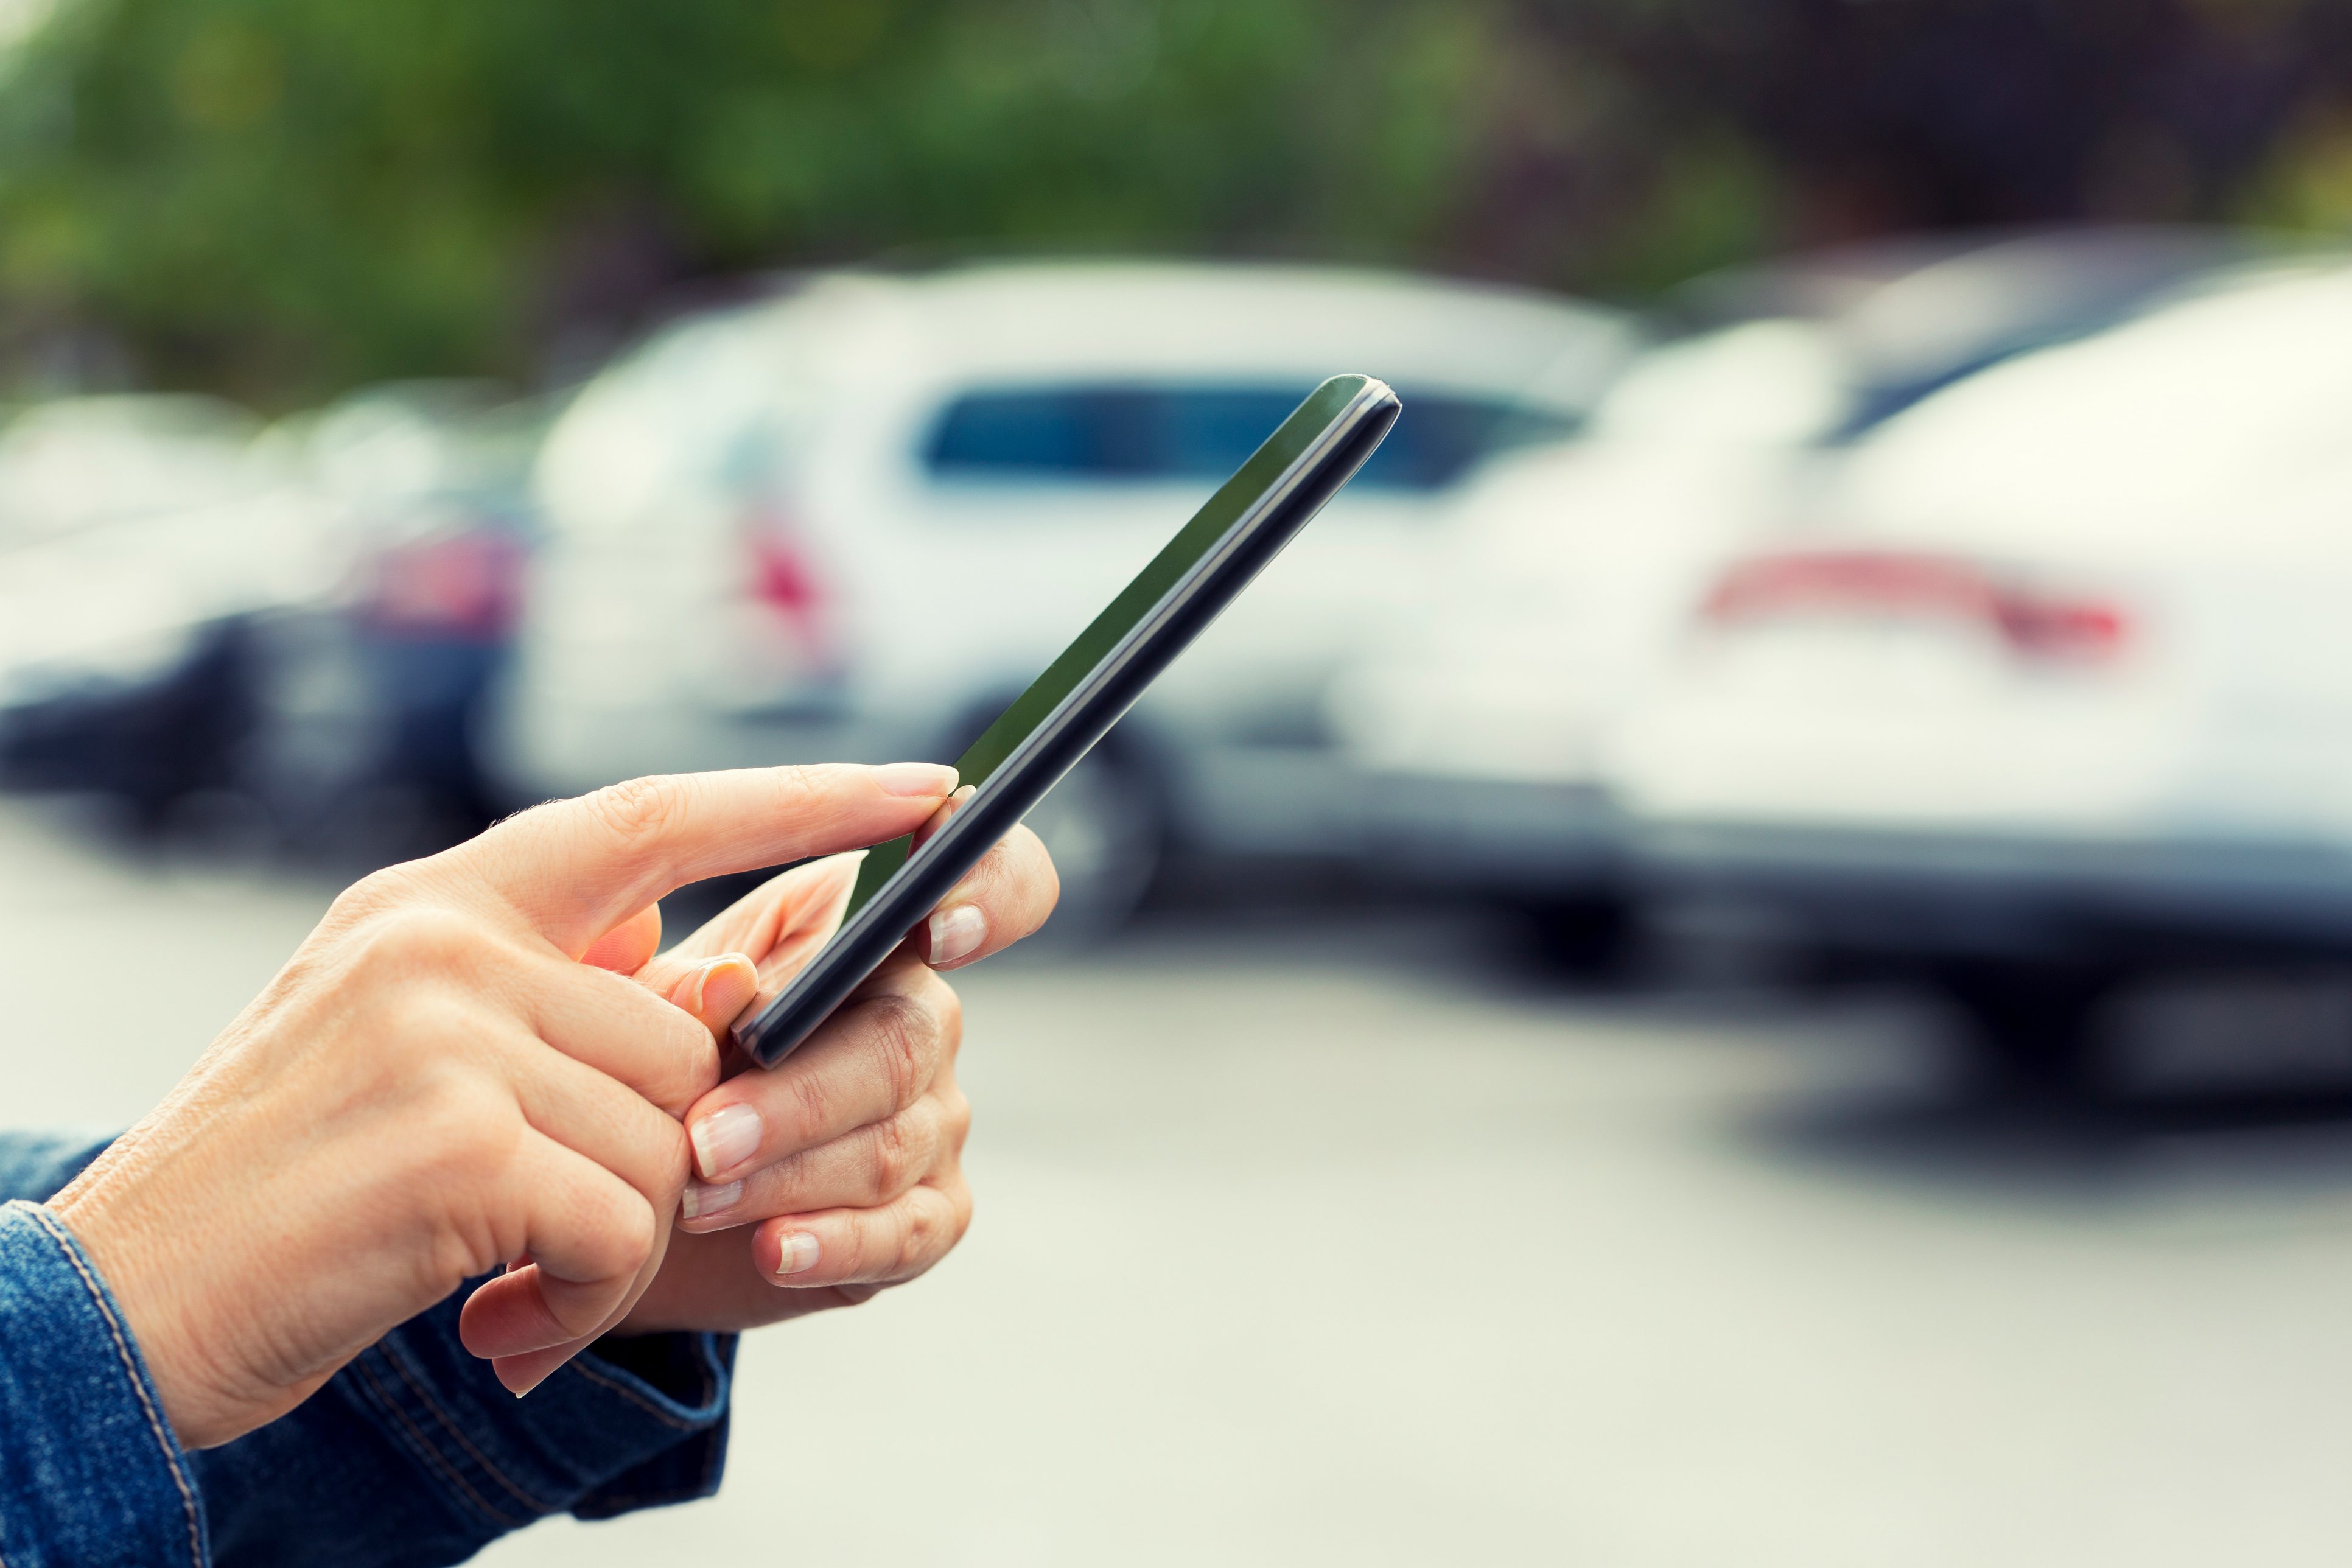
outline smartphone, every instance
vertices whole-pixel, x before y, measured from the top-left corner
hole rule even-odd
[[[969,870],[1103,737],[1161,672],[1357,472],[1398,418],[1402,405],[1392,390],[1374,377],[1335,375],[1317,388],[1092,623],[957,761],[961,784],[977,788],[917,850],[910,837],[868,851],[839,930],[802,971],[733,1027],[734,1040],[750,1058],[767,1068],[782,1060],[877,966]]]

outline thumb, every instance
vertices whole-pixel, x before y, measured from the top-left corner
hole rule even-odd
[[[449,853],[452,868],[478,880],[561,950],[576,958],[621,921],[685,883],[878,843],[910,833],[933,813],[956,785],[956,770],[941,764],[903,762],[878,767],[842,764],[768,768],[642,778],[521,813]]]

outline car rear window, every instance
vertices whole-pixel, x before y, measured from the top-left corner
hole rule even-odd
[[[1071,385],[972,389],[949,402],[930,426],[920,455],[930,475],[944,480],[1066,480],[1099,483],[1222,479],[1235,470],[1310,391],[1311,386],[1195,386]],[[1391,489],[1434,490],[1453,484],[1483,457],[1504,447],[1559,437],[1574,426],[1565,413],[1453,394],[1403,392],[1404,416],[1355,482]]]

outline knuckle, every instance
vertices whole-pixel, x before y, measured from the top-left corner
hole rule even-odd
[[[365,969],[379,975],[389,973],[405,977],[421,969],[440,972],[468,968],[482,949],[486,935],[474,921],[455,910],[437,906],[411,904],[392,909],[373,917],[361,942],[361,963]]]
[[[404,877],[400,868],[388,868],[370,873],[346,887],[334,900],[330,908],[331,917],[347,922],[356,922],[394,905],[405,890]]]
[[[900,1235],[893,1273],[903,1276],[919,1272],[932,1262],[953,1219],[950,1207],[923,1201],[910,1205],[908,1220]]]
[[[960,1156],[969,1137],[972,1121],[972,1107],[960,1088],[951,1087],[940,1096],[940,1114],[941,1131],[951,1152]]]
[[[479,1093],[467,1074],[444,1069],[425,1087],[426,1112],[403,1141],[411,1156],[431,1176],[458,1191],[484,1190],[503,1177],[516,1160],[521,1131],[520,1117],[508,1115],[499,1102]]]
[[[961,996],[952,985],[934,973],[925,970],[927,999],[935,1017],[935,1028],[943,1051],[951,1055],[960,1046],[963,1018]]]
[[[790,1135],[792,1142],[803,1146],[820,1138],[832,1122],[836,1095],[822,1072],[803,1072],[790,1075],[784,1080],[793,1127]]]
[[[673,1056],[677,1080],[673,1104],[667,1108],[680,1115],[689,1105],[720,1083],[722,1067],[719,1047],[708,1029],[689,1019],[681,1018],[676,1031],[678,1036]]]
[[[693,1174],[693,1151],[690,1137],[682,1124],[665,1117],[661,1119],[662,1128],[654,1135],[663,1144],[655,1151],[664,1178],[657,1196],[673,1202]]]
[[[680,1117],[720,1079],[719,1048],[707,1029],[682,1016],[675,1024],[665,1023],[660,1029],[657,1048],[640,1090],[647,1100],[672,1117]]]
[[[923,1141],[907,1115],[891,1116],[869,1129],[868,1172],[872,1194],[877,1200],[886,1200],[905,1190],[919,1175],[924,1162],[920,1146]]]
[[[775,769],[773,774],[778,810],[786,814],[801,813],[825,803],[827,794],[825,771],[803,765],[788,765]]]
[[[610,836],[627,843],[658,840],[676,827],[684,808],[684,783],[673,775],[655,775],[629,780],[600,789],[583,798],[583,806],[591,820]]]
[[[633,1272],[642,1268],[651,1258],[658,1240],[659,1223],[651,1205],[640,1197],[638,1201],[620,1203],[616,1207],[612,1234],[619,1267],[614,1272]]]
[[[942,1038],[941,1018],[930,996],[891,991],[874,997],[867,1005],[866,1022],[869,1031],[870,1048],[886,1082],[892,1110],[901,1110],[913,1103],[928,1087]]]

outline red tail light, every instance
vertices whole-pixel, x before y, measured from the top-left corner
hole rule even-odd
[[[2130,639],[2130,619],[2121,607],[2104,598],[2056,593],[2005,578],[1990,567],[1960,558],[1895,552],[1784,552],[1736,563],[1719,580],[1702,609],[1706,620],[1720,625],[1808,618],[1945,619],[1976,625],[1997,635],[2017,656],[2038,660],[2096,663],[2117,655]]]
[[[475,526],[384,549],[370,564],[366,616],[377,627],[398,632],[497,641],[511,632],[520,605],[525,554],[519,542],[500,530]]]
[[[751,557],[752,597],[770,612],[812,663],[823,664],[829,658],[831,638],[825,594],[821,577],[812,565],[800,533],[789,518],[777,510],[765,507],[753,510],[746,518],[745,537]]]

